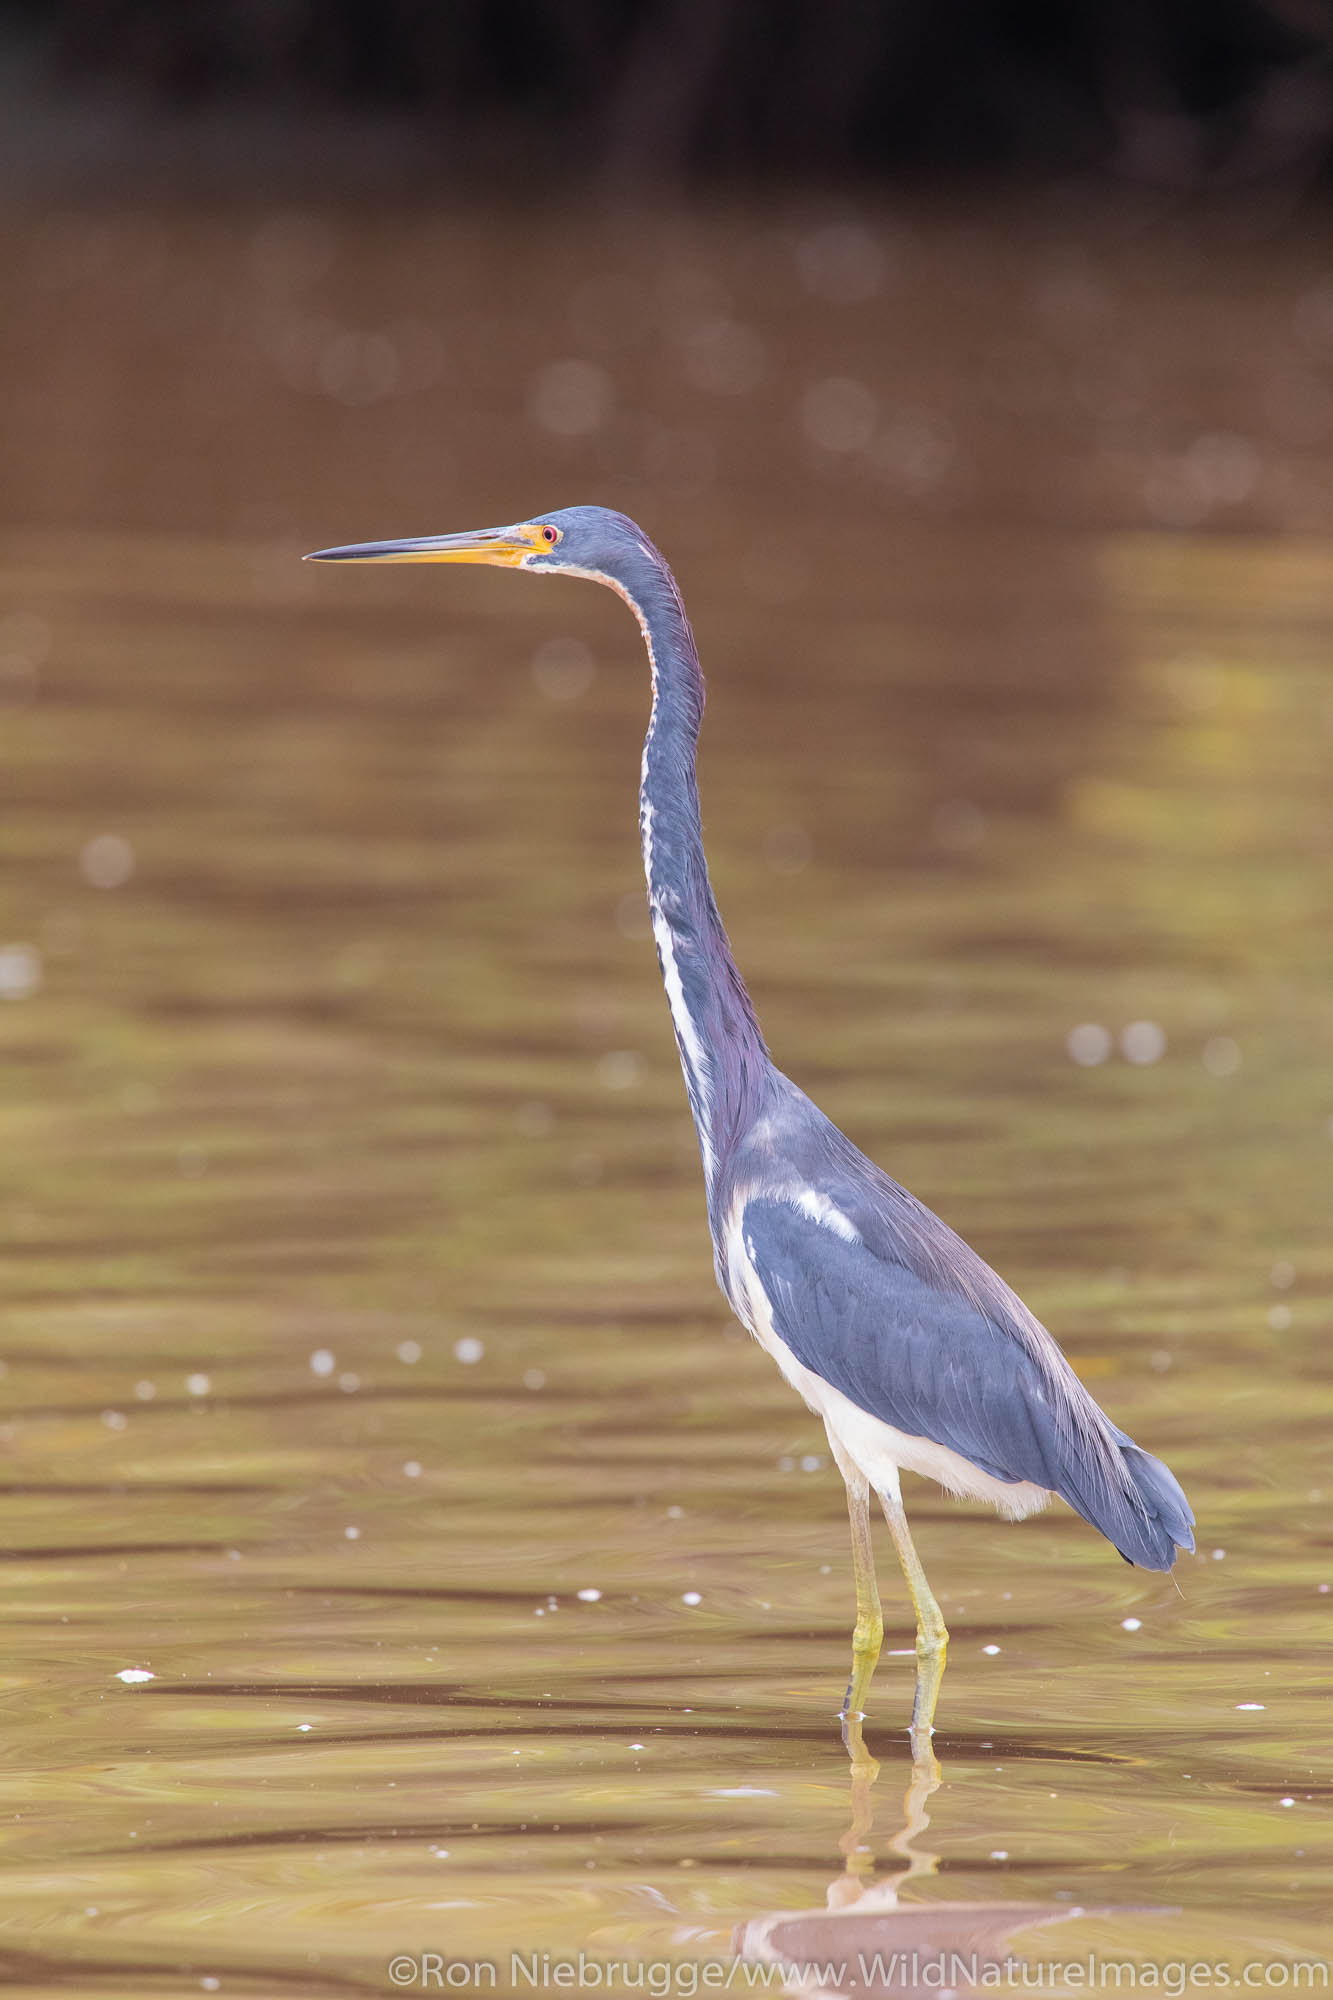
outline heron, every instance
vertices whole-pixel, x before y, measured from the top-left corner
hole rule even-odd
[[[593,580],[620,595],[643,633],[651,681],[651,712],[642,754],[639,823],[650,919],[702,1164],[717,1280],[731,1308],[822,1422],[847,1492],[856,1597],[851,1669],[842,1718],[861,1720],[884,1631],[872,1546],[870,1492],[878,1496],[916,1614],[916,1678],[910,1732],[915,1752],[928,1750],[946,1658],[948,1631],[914,1545],[902,1499],[901,1472],[926,1475],[952,1494],[988,1503],[1013,1520],[1033,1514],[1058,1494],[1135,1566],[1164,1572],[1193,1547],[1193,1514],[1172,1472],[1111,1421],[1078,1378],[1052,1335],[990,1266],[945,1223],[869,1159],[772,1061],[720,917],[705,862],[695,756],[704,705],[704,673],[680,592],[665,558],[632,519],[600,506],[577,506],[491,529],[342,546],[316,551],[310,560],[394,563],[476,563]]]

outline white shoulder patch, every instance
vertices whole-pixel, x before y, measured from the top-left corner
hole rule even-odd
[[[854,1224],[824,1193],[811,1188],[804,1188],[791,1197],[794,1206],[811,1219],[851,1243],[860,1243],[862,1239]]]

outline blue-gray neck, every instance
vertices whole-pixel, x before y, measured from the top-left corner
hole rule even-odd
[[[735,964],[713,895],[704,854],[695,765],[696,744],[704,705],[704,682],[693,637],[673,576],[658,553],[641,543],[642,559],[617,580],[642,627],[652,670],[652,711],[644,747],[640,799],[640,827],[651,918],[689,1100],[698,1133],[710,1201],[731,1146],[756,1115],[769,1062],[751,1000]]]

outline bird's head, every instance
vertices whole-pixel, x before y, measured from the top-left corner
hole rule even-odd
[[[597,506],[580,506],[553,511],[510,526],[478,531],[340,546],[314,552],[307,560],[409,563],[485,563],[545,573],[561,572],[593,578],[622,591],[645,561],[656,563],[661,560],[636,525],[622,514]]]

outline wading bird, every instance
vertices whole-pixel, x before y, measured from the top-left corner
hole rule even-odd
[[[1020,1519],[1060,1495],[1136,1566],[1168,1571],[1179,1549],[1192,1550],[1192,1514],[1172,1473],[1110,1421],[1074,1374],[1055,1341],[1011,1289],[944,1223],[864,1156],[771,1061],[714,902],[703,847],[694,758],[705,697],[702,671],[681,596],[664,558],[630,519],[586,505],[500,529],[323,549],[312,560],[484,564],[592,579],[613,589],[635,613],[647,648],[653,701],[642,761],[640,828],[651,922],[702,1159],[718,1283],[733,1309],[824,1424],[847,1489],[858,1604],[845,1715],[859,1719],[884,1633],[873,1563],[868,1492],[878,1493],[918,1618],[912,1740],[918,1753],[928,1746],[949,1636],[910,1536],[899,1487],[903,1468]]]

